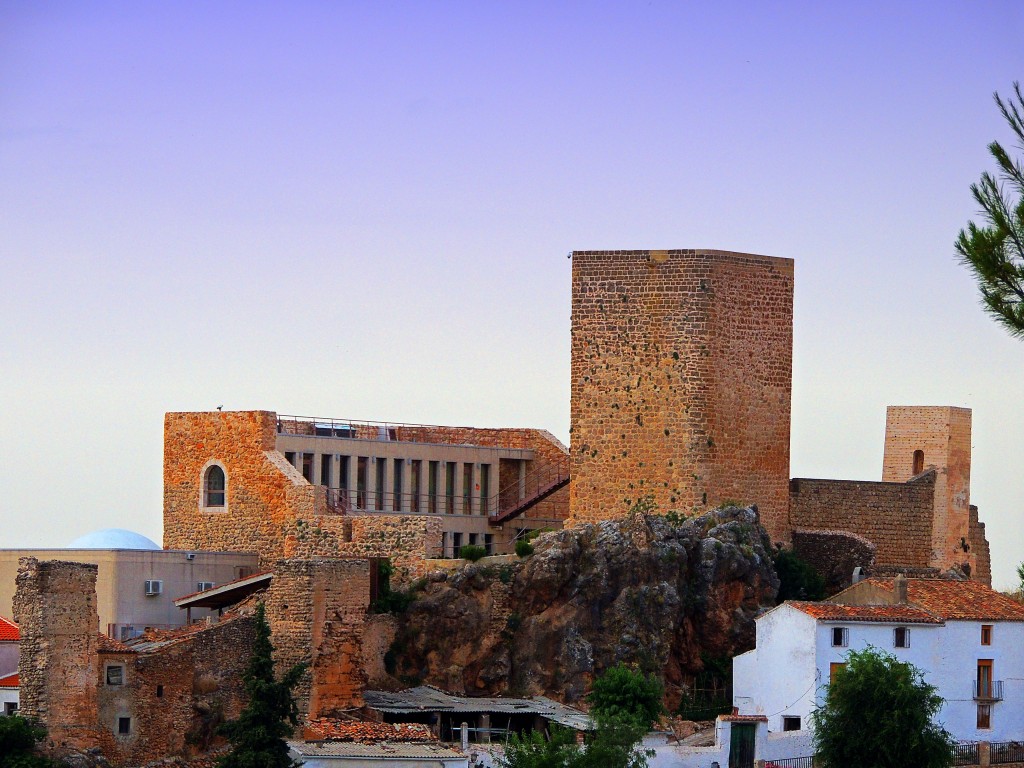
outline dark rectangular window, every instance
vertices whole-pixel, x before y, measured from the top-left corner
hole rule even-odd
[[[488,556],[494,554],[493,549],[493,534],[484,534],[484,543],[485,551]]]
[[[164,689],[163,685],[158,684],[156,687],[156,697],[161,698],[163,697]]]
[[[131,730],[131,718],[127,717],[118,717],[118,734],[123,735],[130,734]]]
[[[295,452],[291,451],[286,451],[284,454],[287,462],[293,466],[294,466],[295,462]]]
[[[480,492],[479,496],[480,502],[480,513],[484,515],[488,515],[490,511],[489,501],[490,497],[490,474],[491,464],[480,464],[480,483],[479,481]]]
[[[991,729],[991,710],[992,708],[990,704],[979,704],[977,710],[977,729]]]
[[[428,468],[428,512],[433,513],[438,513],[438,485],[439,461],[429,461]]]
[[[478,534],[474,533],[468,533],[468,545],[476,545],[478,541]]]
[[[456,463],[452,462],[446,462],[445,467],[445,481],[446,513],[451,515],[454,511],[454,495],[455,479]]]
[[[327,487],[336,487],[332,477],[333,455],[329,454],[321,454],[320,479],[320,484]]]
[[[106,667],[106,684],[112,686],[116,685],[119,686],[124,683],[124,667],[119,665],[114,665]]]
[[[899,648],[910,648],[909,634],[909,630],[904,627],[898,627],[894,629],[894,647]]]
[[[350,456],[340,456],[340,461],[338,487],[345,490],[349,489],[349,465]]]
[[[473,482],[473,463],[465,463],[463,466],[463,500],[462,513],[467,515],[472,513],[471,502],[472,504]]]
[[[992,645],[992,637],[993,625],[981,625],[981,645]]]
[[[313,454],[303,453],[302,456],[301,466],[302,466],[301,472],[303,476],[308,482],[312,482],[313,464]]]
[[[393,496],[392,511],[402,511],[402,504],[403,500],[402,489],[404,459],[393,459]]]
[[[4,707],[4,714],[9,716],[15,714],[18,710],[18,702],[5,702]]]
[[[798,716],[783,716],[783,731],[797,731],[801,730],[801,718]]]
[[[368,461],[368,457],[359,456],[358,458],[356,484],[357,498],[356,505],[358,509],[366,509],[366,505]]]
[[[410,505],[410,511],[414,513],[419,513],[420,509],[420,493],[422,464],[422,460],[412,460],[410,467],[410,488],[411,492]]]
[[[462,546],[462,533],[456,532],[452,532],[452,543],[453,557],[460,557],[460,550]]]
[[[834,627],[832,630],[832,647],[848,647],[848,629],[843,627]]]
[[[381,511],[385,510],[385,487],[386,459],[382,458],[376,458],[375,496],[375,509]]]

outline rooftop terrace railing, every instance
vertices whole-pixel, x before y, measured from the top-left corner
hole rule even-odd
[[[451,445],[482,445],[467,438],[476,436],[491,435],[495,441],[493,447],[501,448],[500,437],[518,428],[486,428],[345,419],[287,415],[279,414],[277,418],[277,433],[287,435],[424,443]]]

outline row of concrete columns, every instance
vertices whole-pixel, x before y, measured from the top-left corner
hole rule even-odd
[[[498,491],[498,464],[419,460],[420,468],[417,487],[413,487],[413,459],[366,457],[365,489],[361,494],[358,490],[358,475],[359,457],[334,454],[312,454],[312,463],[309,482],[314,485],[325,485],[334,489],[345,486],[352,507],[373,511],[426,513],[431,512],[472,515],[485,515],[497,512],[494,498]],[[436,471],[435,488],[436,497],[432,509],[429,491],[429,475],[432,465]],[[296,452],[292,455],[292,464],[301,474],[306,453]],[[520,499],[525,492],[525,461],[520,461]],[[448,465],[454,466],[451,497],[446,494]],[[395,478],[396,466],[401,474],[397,499],[395,493]],[[329,477],[324,477],[324,455],[329,458]],[[466,467],[469,467],[469,495],[465,495]],[[383,481],[378,483],[378,470],[383,470]],[[378,484],[383,489],[383,497],[378,500]],[[345,482],[341,484],[343,470]],[[486,498],[482,494],[482,489],[486,491]]]

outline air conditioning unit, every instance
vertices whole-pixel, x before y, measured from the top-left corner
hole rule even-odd
[[[162,594],[162,587],[163,585],[161,580],[145,580],[145,592],[146,596],[156,596]]]
[[[197,591],[200,592],[206,591],[215,588],[215,582],[203,581],[197,582]]]

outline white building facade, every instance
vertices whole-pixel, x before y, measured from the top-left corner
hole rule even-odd
[[[787,602],[756,619],[756,648],[734,659],[734,705],[741,714],[762,715],[768,718],[769,741],[791,744],[786,750],[793,757],[811,753],[810,713],[822,703],[831,677],[850,651],[875,647],[919,668],[945,702],[936,719],[959,741],[1024,741],[1024,606],[976,582],[899,578],[866,580],[822,603]]]

